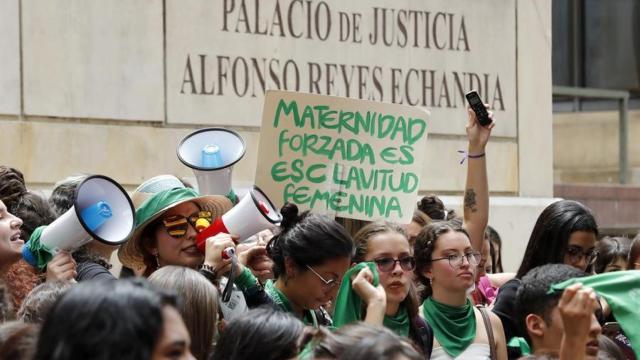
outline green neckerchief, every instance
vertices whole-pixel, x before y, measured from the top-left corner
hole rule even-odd
[[[518,348],[520,351],[520,355],[523,356],[527,356],[531,354],[531,350],[529,345],[525,339],[521,337],[512,337],[510,341],[508,342],[507,346],[509,347]]]
[[[235,205],[238,204],[239,200],[239,199],[236,193],[235,193],[233,189],[231,189],[229,193],[225,196]]]
[[[386,328],[390,329],[400,336],[408,337],[410,329],[410,324],[408,312],[406,307],[401,303],[395,316],[391,317],[386,315],[384,317],[383,324]]]
[[[335,328],[339,328],[347,324],[363,320],[363,301],[355,292],[352,287],[351,280],[355,276],[365,267],[369,267],[373,275],[373,286],[378,286],[379,282],[379,275],[375,262],[361,262],[348,270],[345,274],[335,301],[333,319]],[[401,305],[398,310],[395,316],[391,317],[385,315],[383,321],[383,325],[398,334],[405,337],[409,335],[409,316],[406,308]]]
[[[464,351],[474,340],[476,333],[476,321],[473,307],[469,299],[466,300],[466,304],[461,307],[456,307],[450,306],[437,302],[430,297],[423,302],[423,313],[424,317],[433,329],[435,337],[446,352],[454,358]]]
[[[375,263],[371,262],[362,262],[352,267],[344,274],[342,282],[334,303],[333,323],[336,328],[339,328],[347,324],[363,320],[362,312],[363,302],[361,298],[354,291],[351,284],[352,277],[356,276],[364,267],[369,267],[373,274],[373,286],[377,286],[379,282],[379,277],[376,268]]]
[[[548,293],[561,292],[569,286],[576,283],[581,283],[584,287],[589,287],[595,290],[597,294],[605,299],[610,307],[613,314],[630,342],[637,357],[640,358],[640,326],[638,326],[638,309],[640,309],[640,270],[631,270],[599,274],[580,278],[574,278],[552,286]]]
[[[43,231],[47,226],[45,225],[39,227],[35,229],[31,235],[29,241],[25,245],[29,251],[30,258],[26,260],[33,266],[37,268],[41,271],[44,271],[48,262],[53,258],[53,254],[51,253],[50,249],[46,248],[40,241],[40,238]]]
[[[268,295],[280,308],[286,312],[293,314],[293,309],[288,299],[285,294],[280,291],[272,280],[268,280],[264,287],[265,291]],[[304,315],[302,320],[305,325],[311,325],[316,328],[319,327],[315,314],[314,310],[303,310]]]

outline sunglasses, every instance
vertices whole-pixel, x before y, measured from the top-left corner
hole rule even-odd
[[[176,215],[168,217],[162,220],[165,229],[169,235],[175,238],[180,238],[186,235],[188,230],[188,226],[190,225],[197,229],[196,223],[201,219],[205,220],[210,224],[212,220],[212,215],[210,211],[201,211],[197,213],[187,217],[180,215]]]
[[[395,267],[397,262],[399,264],[402,270],[407,271],[411,271],[415,269],[416,264],[415,259],[411,256],[405,256],[400,258],[396,259],[389,257],[380,258],[373,260],[376,264],[379,271],[384,272],[391,272]]]

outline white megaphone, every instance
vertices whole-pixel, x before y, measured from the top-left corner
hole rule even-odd
[[[179,144],[177,150],[177,155],[180,161],[193,170],[197,180],[198,192],[203,195],[229,195],[232,190],[232,168],[245,154],[246,147],[243,138],[234,131],[222,128],[208,128],[198,130],[186,136]]]
[[[219,233],[226,233],[238,236],[239,242],[259,232],[270,228],[278,224],[282,221],[282,217],[268,197],[255,185],[244,198],[235,206],[221,217],[214,220],[213,224],[205,228],[196,235],[196,246],[204,253],[206,243],[206,239]]]
[[[125,190],[113,180],[100,174],[87,177],[76,189],[74,196],[74,204],[70,209],[49,225],[40,227],[34,231],[29,240],[23,247],[22,254],[26,262],[42,270],[55,254],[60,251],[72,252],[93,239],[97,240],[108,245],[118,245],[126,241],[132,233],[135,223],[135,211],[131,201]]]

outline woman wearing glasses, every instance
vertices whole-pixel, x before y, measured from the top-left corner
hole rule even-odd
[[[508,340],[514,337],[525,337],[518,325],[518,320],[515,316],[515,300],[517,291],[520,284],[520,279],[532,269],[539,266],[557,263],[569,265],[584,271],[596,260],[597,252],[595,248],[598,234],[598,228],[591,210],[579,202],[567,200],[562,200],[551,204],[544,209],[538,218],[530,237],[522,262],[516,274],[516,278],[509,281],[501,287],[492,310],[500,317]]]
[[[232,207],[231,201],[223,196],[200,196],[194,189],[185,188],[176,177],[169,176],[161,176],[153,179],[153,184],[147,182],[137,189],[132,196],[133,201],[136,206],[136,228],[130,239],[119,250],[118,255],[123,265],[147,277],[162,266],[169,265],[181,266],[197,269],[205,263],[205,255],[200,252],[195,244],[196,230],[196,224],[199,220],[209,222],[225,213]],[[148,191],[152,189],[167,189],[158,192]]]
[[[356,246],[355,263],[368,262],[375,263],[375,270],[379,279],[379,287],[375,288],[370,284],[370,280],[366,282],[360,278],[372,279],[373,275],[370,269],[366,267],[355,277],[352,283],[354,290],[366,304],[366,315],[361,319],[374,325],[383,325],[401,336],[408,337],[425,353],[430,353],[432,344],[432,333],[431,329],[418,314],[419,302],[413,282],[415,265],[413,250],[401,225],[385,222],[374,222],[365,226],[355,235],[354,240]]]
[[[473,248],[467,232],[453,222],[436,222],[427,226],[417,237],[414,250],[416,264],[415,273],[417,277],[425,287],[424,294],[426,298],[421,307],[419,313],[433,329],[434,337],[431,359],[507,359],[506,344],[503,329],[498,317],[482,308],[477,308],[473,306],[467,295],[475,280],[475,272],[481,257],[480,253]]]
[[[275,279],[267,281],[263,290],[250,270],[238,262],[236,269],[238,276],[234,283],[242,289],[250,308],[268,304],[276,309],[291,313],[306,324],[316,327],[332,325],[331,319],[322,306],[332,301],[335,297],[344,274],[349,267],[354,249],[353,240],[343,227],[334,220],[324,216],[306,212],[299,215],[297,206],[287,203],[280,211],[283,218],[280,231],[267,244],[267,253],[273,261],[273,272]],[[207,245],[217,250],[235,246],[228,235],[217,236]],[[231,267],[230,260],[215,256],[213,266],[224,275]]]

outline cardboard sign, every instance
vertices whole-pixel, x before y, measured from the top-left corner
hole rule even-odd
[[[268,91],[264,103],[256,179],[256,184],[268,194],[278,207],[288,202],[296,204],[300,209],[342,217],[364,220],[384,220],[406,223],[410,222],[420,181],[419,176],[423,162],[427,135],[427,111],[419,108],[346,98],[281,91]]]

